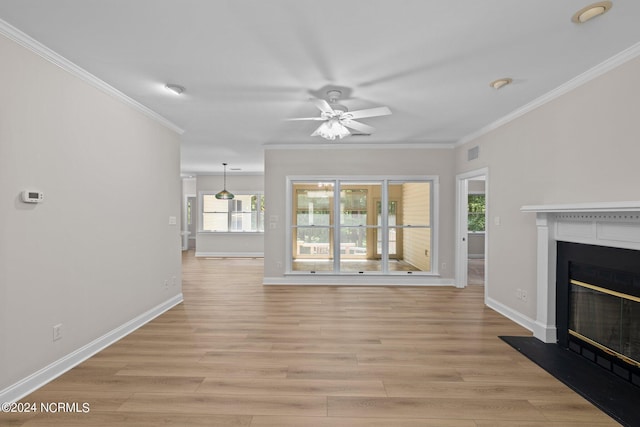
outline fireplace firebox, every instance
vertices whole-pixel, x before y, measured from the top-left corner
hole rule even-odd
[[[640,386],[640,251],[627,249],[558,241],[557,246],[556,291],[556,311],[558,344],[577,353],[635,385]]]

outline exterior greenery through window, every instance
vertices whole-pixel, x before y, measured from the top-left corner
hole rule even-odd
[[[485,219],[486,199],[484,194],[469,194],[468,199],[468,231],[476,232],[485,231]]]
[[[214,194],[202,194],[202,231],[221,232],[264,232],[264,195],[254,193],[252,194],[236,194],[233,200],[222,200],[216,199]]]

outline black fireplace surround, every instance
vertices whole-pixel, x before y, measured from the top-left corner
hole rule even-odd
[[[640,351],[640,303],[628,300],[626,296],[640,298],[640,251],[626,249],[557,241],[556,298],[557,342],[561,347],[568,348],[636,386],[640,386],[640,369],[637,356]],[[605,293],[583,286],[586,285],[606,289]]]

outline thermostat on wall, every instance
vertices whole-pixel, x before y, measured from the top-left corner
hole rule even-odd
[[[42,202],[44,198],[44,194],[41,192],[25,190],[21,194],[21,198],[23,202],[28,203],[38,203]]]

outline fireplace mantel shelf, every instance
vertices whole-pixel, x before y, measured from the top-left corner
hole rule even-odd
[[[532,205],[526,205],[521,207],[521,212],[542,213],[582,213],[591,212],[595,213],[610,212],[640,212],[640,201],[624,201],[622,202],[598,202],[584,203],[562,204]]]

